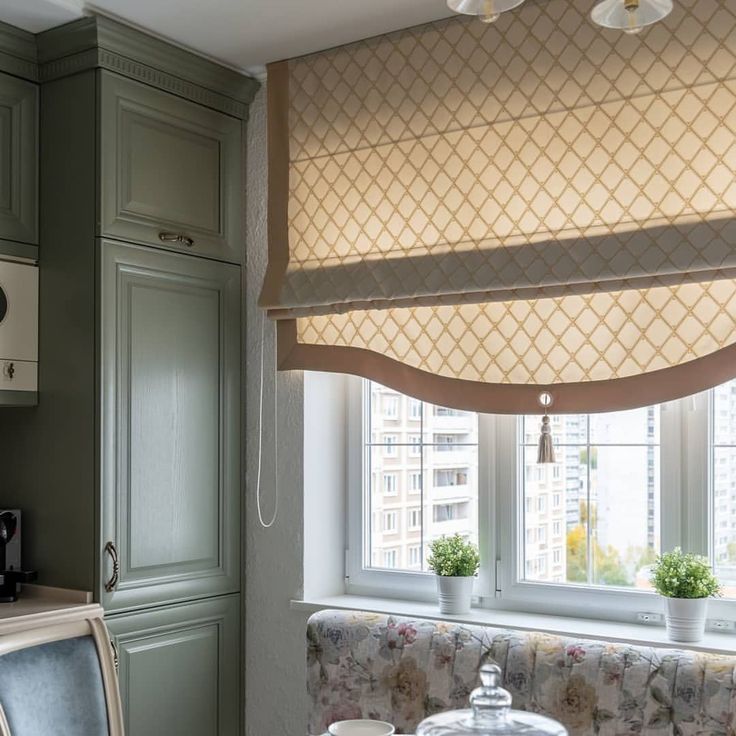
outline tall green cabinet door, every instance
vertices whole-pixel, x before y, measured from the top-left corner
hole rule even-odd
[[[117,652],[119,665],[119,677],[126,736],[236,736],[239,732],[239,679],[239,596],[235,595],[108,618],[106,622]]]
[[[38,86],[30,82],[0,73],[0,239],[35,245],[38,241],[38,95]]]
[[[240,268],[234,265],[137,246],[102,241],[99,248],[100,274],[101,528],[99,555],[99,598],[108,612],[239,591],[240,375]]]
[[[240,262],[243,230],[242,125],[240,120],[138,82],[107,72],[100,72],[101,117],[100,121],[101,207],[101,235],[197,254],[233,262]]]

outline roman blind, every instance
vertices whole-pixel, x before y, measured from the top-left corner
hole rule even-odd
[[[537,411],[540,392],[551,393],[556,411],[610,410],[659,402],[705,389],[736,375],[736,10],[716,0],[681,0],[667,20],[634,37],[598,28],[589,21],[590,0],[532,0],[491,26],[457,17],[269,66],[268,73],[269,135],[269,264],[260,302],[278,322],[280,367],[339,371],[362,375],[435,403],[482,411],[509,412]]]

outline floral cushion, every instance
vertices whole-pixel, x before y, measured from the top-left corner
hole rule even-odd
[[[331,722],[352,718],[374,718],[394,723],[399,734],[413,733],[421,719],[440,711],[467,707],[470,692],[478,685],[478,668],[487,661],[496,662],[504,671],[504,687],[512,693],[514,708],[545,714],[565,724],[571,736],[642,734],[649,736],[736,736],[736,657],[566,638],[543,634],[346,611],[324,611],[314,615],[308,623],[308,691],[311,697],[310,734],[323,734]]]

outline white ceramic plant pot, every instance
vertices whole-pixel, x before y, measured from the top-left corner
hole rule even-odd
[[[704,636],[708,598],[695,599],[673,598],[665,597],[665,618],[668,635],[670,640],[676,642],[699,642]]]
[[[472,589],[474,577],[470,576],[457,577],[453,576],[443,576],[437,575],[439,603],[440,612],[444,614],[462,614],[469,613],[471,605]]]

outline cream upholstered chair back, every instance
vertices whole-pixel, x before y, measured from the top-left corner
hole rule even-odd
[[[0,636],[0,736],[120,736],[124,734],[120,699],[112,649],[105,625],[101,618],[90,618],[68,623],[58,623]]]

